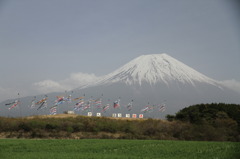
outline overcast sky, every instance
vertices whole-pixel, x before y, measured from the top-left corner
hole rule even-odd
[[[239,3],[235,0],[20,0],[0,0],[0,101],[10,98],[16,98],[18,91],[23,96],[45,93],[52,91],[59,91],[76,87],[80,83],[111,72],[133,59],[141,55],[146,54],[166,53],[202,73],[216,80],[229,82],[238,86],[240,79],[240,18]]]

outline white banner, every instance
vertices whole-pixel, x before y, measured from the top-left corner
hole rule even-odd
[[[122,117],[122,113],[118,113],[118,117],[121,118]]]
[[[88,112],[88,116],[92,116],[92,112]]]

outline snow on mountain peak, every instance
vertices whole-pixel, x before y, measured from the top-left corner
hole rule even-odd
[[[183,83],[189,83],[193,85],[196,82],[201,82],[215,85],[216,81],[200,73],[179,61],[173,58],[165,53],[161,54],[152,54],[139,56],[110,74],[106,75],[103,79],[98,82],[98,84],[109,84],[119,82],[123,82],[129,85],[133,84],[137,84],[141,85],[144,81],[150,84],[154,84],[158,82],[162,82],[168,85],[170,81],[177,81]]]

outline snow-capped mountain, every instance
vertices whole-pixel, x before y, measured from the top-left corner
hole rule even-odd
[[[226,88],[217,81],[202,74],[190,67],[168,55],[164,53],[162,54],[157,54],[143,55],[136,58],[126,64],[115,71],[103,77],[94,83],[92,83],[78,89],[79,92],[82,92],[96,96],[103,94],[106,98],[113,99],[121,98],[121,102],[127,103],[133,99],[138,111],[140,108],[149,103],[155,105],[167,100],[168,108],[168,113],[173,113],[184,107],[195,104],[202,103],[222,102],[227,103],[238,103],[240,102],[236,94],[232,91]]]
[[[105,76],[101,79],[95,83],[95,85],[110,84],[116,83],[120,82],[128,85],[137,84],[142,85],[142,83],[147,83],[151,85],[158,83],[163,83],[167,85],[174,81],[185,84],[187,83],[195,86],[196,82],[206,83],[217,86],[218,82],[200,73],[181,62],[164,53],[162,54],[157,54],[143,55],[134,59],[120,68],[113,72]]]
[[[93,99],[102,99],[102,104],[111,106],[111,108],[104,116],[111,116],[111,113],[132,113],[140,114],[142,109],[148,105],[154,106],[158,106],[164,103],[166,106],[166,111],[161,113],[157,110],[144,114],[145,117],[160,118],[164,118],[166,114],[173,114],[183,108],[194,104],[205,103],[234,103],[239,104],[240,102],[239,94],[221,84],[221,83],[202,74],[192,68],[164,53],[165,54],[157,54],[143,55],[134,59],[117,70],[98,79],[96,81],[87,83],[81,86],[79,82],[79,87],[67,93],[71,94],[72,99],[84,96],[84,99],[94,101]],[[30,109],[31,101],[36,97],[27,97],[19,99],[21,104],[20,109],[16,109],[9,111],[7,106],[1,108],[0,115],[9,116],[18,116],[22,113],[23,116],[45,114],[50,107],[53,106],[57,96],[67,96],[66,92],[62,92],[58,93],[47,93],[49,108],[44,109],[42,110]],[[76,103],[73,99],[72,103],[66,102],[58,107],[58,113],[62,113],[67,110],[73,110]],[[112,105],[114,101],[119,101],[121,106],[119,109],[114,109]],[[133,106],[130,112],[125,108],[131,102]],[[39,95],[35,99],[40,100],[47,96],[43,95]],[[94,113],[101,111],[97,108],[95,109],[91,108]],[[4,105],[12,101],[11,100],[1,103]],[[78,113],[86,115],[87,112],[80,112]]]

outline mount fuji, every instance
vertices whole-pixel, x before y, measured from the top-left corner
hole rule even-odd
[[[218,82],[198,72],[179,61],[164,53],[165,54],[159,54],[143,55],[136,58],[115,71],[107,75],[95,84],[100,85],[117,83],[119,82],[124,83],[127,85],[132,85],[137,84],[142,85],[144,82],[153,85],[160,83],[168,85],[172,82],[178,82],[184,84],[189,84],[195,86],[196,82],[204,83],[216,86]]]
[[[190,105],[202,103],[217,103],[221,102],[228,103],[240,103],[239,94],[227,88],[218,81],[210,78],[202,74],[190,67],[168,55],[164,53],[162,54],[157,54],[143,55],[138,57],[111,73],[104,76],[93,83],[80,87],[75,90],[96,96],[101,95],[109,99],[114,99],[121,98],[121,102],[126,105],[129,101],[133,100],[136,108],[134,111],[140,113],[139,110],[146,105],[151,104],[156,105],[164,102],[167,106],[167,110],[161,117],[167,114],[174,113],[183,108]],[[153,112],[149,117],[158,116]]]
[[[139,56],[121,67],[115,71],[99,78],[96,81],[87,83],[73,90],[72,91],[72,98],[76,98],[80,96],[84,96],[86,100],[89,99],[95,99],[102,98],[102,105],[110,104],[111,108],[104,116],[111,116],[111,113],[132,113],[140,114],[143,108],[148,105],[155,105],[164,104],[167,110],[163,112],[154,111],[143,114],[145,117],[158,118],[164,118],[168,114],[173,114],[185,107],[196,104],[205,103],[233,103],[240,104],[240,94],[226,87],[219,81],[210,78],[202,74],[190,67],[168,55],[164,53],[162,54],[152,54]],[[36,110],[29,110],[30,101],[34,98],[32,97],[23,97],[21,101],[23,116],[46,114],[44,111],[40,112]],[[58,107],[58,113],[68,110],[73,110],[75,103],[66,103]],[[55,97],[64,93],[50,93],[47,100],[52,102],[57,99]],[[112,107],[113,102],[117,100],[120,101],[120,106],[117,110]],[[131,112],[126,109],[127,104],[132,102],[133,106]],[[2,111],[5,115],[9,113],[7,109]],[[14,110],[13,114],[16,116],[19,110]],[[102,110],[91,110],[95,113]],[[38,97],[41,99],[44,95]]]

